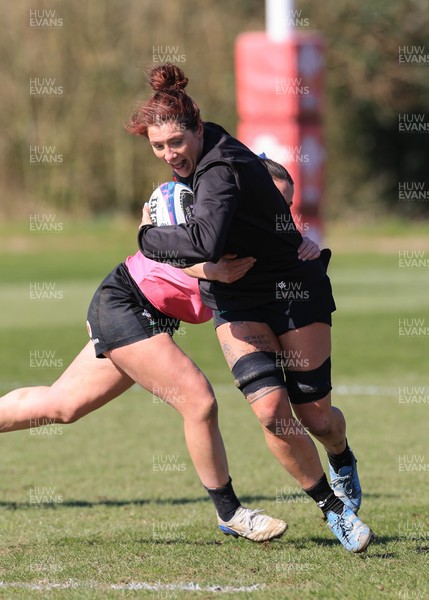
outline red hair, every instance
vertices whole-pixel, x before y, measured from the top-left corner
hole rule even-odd
[[[150,99],[138,106],[126,128],[129,133],[148,137],[148,127],[153,125],[157,126],[171,122],[176,123],[192,131],[196,131],[201,121],[199,108],[194,101],[185,91],[188,81],[181,69],[174,65],[166,63],[152,68],[149,74],[149,82],[154,92]]]

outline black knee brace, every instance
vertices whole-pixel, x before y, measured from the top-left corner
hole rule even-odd
[[[251,393],[266,387],[285,387],[284,375],[281,360],[274,352],[267,352],[257,351],[246,355],[240,358],[235,364],[232,369],[235,384],[243,393],[246,397]]]
[[[329,356],[324,363],[314,370],[308,371],[286,371],[286,383],[290,401],[294,404],[301,404],[315,401],[324,398],[332,388],[331,383],[331,360]]]

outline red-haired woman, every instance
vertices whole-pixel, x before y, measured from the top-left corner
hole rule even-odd
[[[262,426],[269,449],[323,511],[329,527],[348,551],[359,552],[364,551],[374,537],[370,528],[362,523],[356,514],[360,506],[361,494],[355,459],[347,443],[344,416],[339,409],[331,406],[330,343],[331,314],[335,309],[330,283],[323,260],[301,261],[297,253],[303,238],[295,226],[289,209],[260,158],[218,125],[202,121],[198,106],[185,90],[188,80],[176,65],[165,64],[152,68],[149,79],[154,92],[150,99],[139,106],[127,127],[128,132],[147,137],[155,155],[172,168],[177,179],[189,185],[195,193],[194,215],[186,225],[155,227],[151,225],[148,210],[144,210],[138,238],[140,249],[146,257],[168,262],[170,257],[180,258],[188,268],[204,261],[217,261],[225,254],[256,258],[256,262],[245,276],[230,284],[200,279],[200,291],[204,302],[214,310],[214,320],[219,341],[236,383],[250,403]],[[331,477],[331,488],[324,473],[316,448],[306,429],[323,444],[328,453]],[[189,272],[198,277],[199,267]]]

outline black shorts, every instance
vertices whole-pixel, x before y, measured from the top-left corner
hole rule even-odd
[[[229,322],[242,321],[266,323],[277,336],[292,330],[317,322],[325,323],[331,326],[332,322],[331,314],[336,308],[329,277],[326,275],[321,281],[306,289],[301,289],[302,286],[284,282],[284,286],[280,286],[276,291],[277,301],[251,308],[224,310],[214,310],[213,315],[215,327]]]
[[[103,353],[109,350],[125,346],[161,333],[167,333],[171,335],[178,329],[180,321],[164,314],[153,306],[140,290],[130,275],[124,263],[115,268],[104,280],[97,289],[88,309],[87,323],[88,333],[94,345],[97,358],[104,358]]]

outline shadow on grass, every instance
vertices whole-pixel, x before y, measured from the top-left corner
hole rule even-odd
[[[123,499],[125,500],[102,498],[94,501],[80,500],[63,500],[60,502],[44,502],[42,501],[38,503],[6,501],[0,501],[0,507],[13,510],[43,509],[76,508],[91,508],[100,506],[111,507],[136,506],[142,506],[150,504],[157,505],[183,505],[201,502],[207,502],[209,498],[202,497],[198,498],[177,498],[147,499],[143,498],[137,499]]]
[[[183,536],[174,537],[174,532],[169,538],[166,534],[165,539],[159,539],[151,537],[139,537],[132,540],[135,543],[143,545],[156,546],[175,546],[179,545],[204,546],[222,546],[225,542],[222,540],[214,540],[188,539]],[[93,538],[67,537],[60,539],[55,543],[59,546],[65,546],[72,541],[80,544],[83,546],[106,546],[106,544],[113,544],[117,542],[114,540],[107,541],[105,537]],[[249,542],[243,539],[244,544]]]
[[[392,550],[392,545],[388,551],[385,549],[387,544],[395,544],[402,541],[400,538],[393,536],[387,536],[376,536],[375,539],[365,552],[355,554],[365,559],[380,559],[387,560],[398,559],[399,553]],[[333,536],[331,539],[327,539],[316,536],[306,538],[308,539],[298,541],[291,543],[298,549],[306,548],[306,542],[310,542],[318,545],[330,547],[338,546],[339,542]],[[420,554],[429,552],[429,546],[423,545],[415,547],[415,553]]]
[[[304,504],[313,502],[305,492],[301,491],[290,492],[287,486],[278,487],[278,496],[250,495],[239,495],[240,500],[243,504],[260,501],[275,502],[278,504],[286,504],[291,503]],[[364,499],[374,499],[397,498],[397,494],[381,493],[368,493],[364,492]]]
[[[71,508],[89,508],[101,506],[112,507],[135,506],[142,506],[150,504],[163,506],[164,505],[184,505],[209,501],[209,496],[191,498],[186,497],[174,498],[158,498],[118,499],[101,498],[97,500],[81,500],[77,499],[63,500],[60,502],[50,501],[41,501],[36,503],[8,501],[0,501],[0,507],[12,510],[44,509]],[[240,501],[245,505],[253,505],[260,502],[274,502],[285,505],[290,504],[298,504],[311,503],[311,499],[301,492],[289,493],[280,500],[272,496],[260,495],[244,495],[240,497]],[[379,494],[369,493],[364,496],[370,499],[385,498],[390,496],[395,497],[395,494]]]

